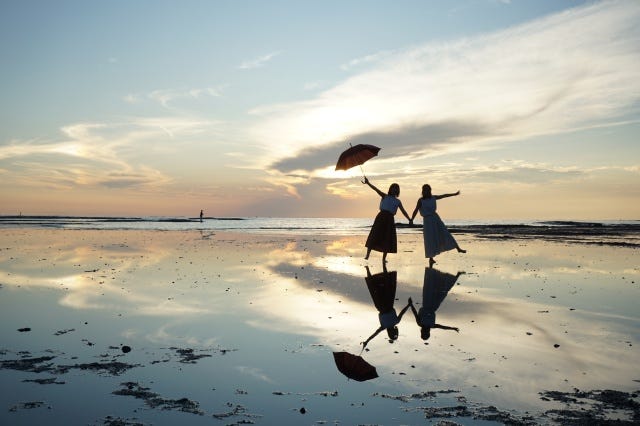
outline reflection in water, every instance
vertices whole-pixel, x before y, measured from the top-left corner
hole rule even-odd
[[[333,352],[334,360],[339,371],[349,378],[358,381],[367,381],[379,377],[376,368],[363,359],[361,356],[351,354],[347,352]]]
[[[442,272],[430,266],[425,268],[424,275],[422,298],[422,306],[417,312],[410,298],[409,303],[417,323],[421,330],[421,337],[424,341],[430,338],[431,329],[453,330],[459,333],[459,328],[436,323],[436,312],[439,307],[455,284],[460,275],[465,272],[458,272],[455,276],[451,274]]]
[[[362,343],[363,348],[382,331],[386,330],[390,343],[393,343],[398,337],[399,333],[397,325],[408,308],[409,304],[404,307],[398,315],[394,307],[397,284],[397,271],[388,272],[384,263],[383,272],[372,275],[367,265],[366,267],[367,275],[365,279],[366,283],[375,306],[378,311],[378,315],[380,326],[366,341]]]
[[[456,276],[425,268],[421,250],[406,251],[392,262],[394,272],[386,272],[385,296],[377,297],[363,281],[362,237],[292,237],[189,233],[77,231],[7,231],[0,238],[0,336],[3,342],[0,361],[18,359],[22,351],[31,351],[33,357],[57,355],[57,365],[95,362],[108,353],[146,366],[129,372],[131,381],[173,383],[190,394],[173,393],[167,397],[211,401],[211,383],[215,381],[220,400],[248,399],[237,392],[237,382],[254,394],[265,395],[259,410],[272,416],[284,398],[300,399],[295,393],[334,388],[341,398],[314,400],[318,418],[335,416],[347,423],[420,424],[416,412],[386,410],[398,401],[371,397],[371,385],[383,395],[424,395],[438,389],[460,389],[460,397],[516,409],[547,410],[549,402],[540,400],[540,391],[584,389],[636,389],[638,349],[638,271],[635,251],[575,245],[568,251],[564,245],[538,241],[486,240],[469,242],[471,256],[437,264],[445,270],[467,270],[463,288],[452,291]],[[409,336],[388,345],[383,338],[371,341],[365,350],[379,346],[385,349],[362,352],[366,360],[375,366],[381,378],[363,383],[342,383],[331,352],[347,350],[357,355],[363,341],[380,325],[372,316],[379,311],[378,299],[399,310],[412,295],[418,320],[431,311],[431,323],[460,327],[465,334],[439,331],[426,347],[413,320],[403,321],[401,332]],[[99,396],[113,414],[124,419],[130,412],[109,399],[102,377],[94,376],[95,386],[81,386],[68,375],[66,391],[45,396],[64,408],[45,412],[62,425],[61,414],[80,405],[86,407],[77,423],[94,424],[91,399]],[[33,373],[22,376],[11,370],[0,376],[4,407],[17,402],[16,389],[31,398],[40,398],[41,386],[34,395]],[[167,347],[223,354],[180,369],[164,359]],[[401,234],[403,247],[420,247],[421,234]],[[356,411],[351,403],[359,401],[378,412]],[[121,344],[130,344],[134,349],[124,357]],[[423,301],[419,301],[421,278],[424,274]],[[258,397],[246,405],[256,408]],[[37,409],[20,415],[35,416]],[[412,407],[425,403],[415,398]],[[15,331],[26,326],[31,332]],[[434,284],[444,276],[445,284]]]

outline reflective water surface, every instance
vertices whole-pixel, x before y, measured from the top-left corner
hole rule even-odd
[[[465,235],[456,236],[468,254],[445,253],[431,269],[423,257],[420,232],[399,234],[399,250],[383,268],[379,252],[364,261],[363,235],[254,235],[223,232],[27,230],[7,229],[0,236],[0,400],[0,424],[17,424],[123,424],[421,424],[453,414],[458,424],[494,424],[507,416],[514,421],[552,422],[548,411],[566,405],[540,394],[546,391],[602,390],[637,391],[639,387],[639,274],[637,249],[536,241],[476,239]],[[333,352],[349,352],[375,367],[378,378],[349,378],[337,368]],[[625,418],[629,413],[608,414]]]

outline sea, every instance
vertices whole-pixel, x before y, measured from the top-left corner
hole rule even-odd
[[[42,228],[96,230],[148,230],[171,231],[197,230],[202,231],[229,231],[255,233],[273,233],[299,235],[323,234],[328,235],[354,235],[365,234],[369,231],[373,218],[301,218],[255,217],[205,217],[202,221],[197,217],[179,217],[157,216],[123,217],[57,216],[15,216],[0,216],[0,229],[13,228]],[[500,228],[505,229],[534,230],[542,228],[583,229],[637,229],[640,225],[640,220],[613,220],[594,222],[559,220],[555,221],[541,220],[452,220],[445,222],[450,229],[473,229],[478,232]],[[421,218],[417,217],[415,226],[409,227],[405,221],[397,221],[398,233],[412,232],[421,227]]]

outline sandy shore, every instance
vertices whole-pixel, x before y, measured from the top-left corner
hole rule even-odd
[[[422,424],[445,419],[451,424],[547,424],[614,419],[639,422],[640,336],[638,247],[621,244],[593,244],[559,238],[478,235],[460,231],[455,236],[468,254],[446,253],[439,257],[434,269],[459,277],[436,310],[436,322],[459,330],[434,329],[425,342],[411,313],[406,314],[399,325],[399,338],[391,344],[385,332],[372,339],[362,356],[377,369],[378,378],[360,383],[338,372],[331,352],[344,351],[359,354],[362,343],[379,327],[378,313],[366,284],[367,266],[372,274],[383,272],[379,253],[364,261],[364,236],[308,236],[205,232],[32,230],[8,229],[0,231],[0,400],[0,423],[16,425],[51,424],[133,425],[138,424]],[[388,271],[396,271],[395,309],[399,312],[411,297],[418,309],[423,304],[426,264],[419,232],[399,234],[399,253],[389,255]]]

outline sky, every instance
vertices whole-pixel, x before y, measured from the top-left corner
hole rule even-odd
[[[438,194],[461,191],[460,196],[440,200],[437,211],[448,220],[599,220],[640,219],[640,5],[639,1],[515,0],[388,1],[352,0],[68,1],[0,0],[0,215],[181,216],[241,217],[374,217],[380,198],[361,182],[363,172],[384,193],[394,181],[401,186],[400,200],[411,214],[425,182]],[[379,154],[358,169],[334,171],[340,152],[361,142],[381,147]]]

